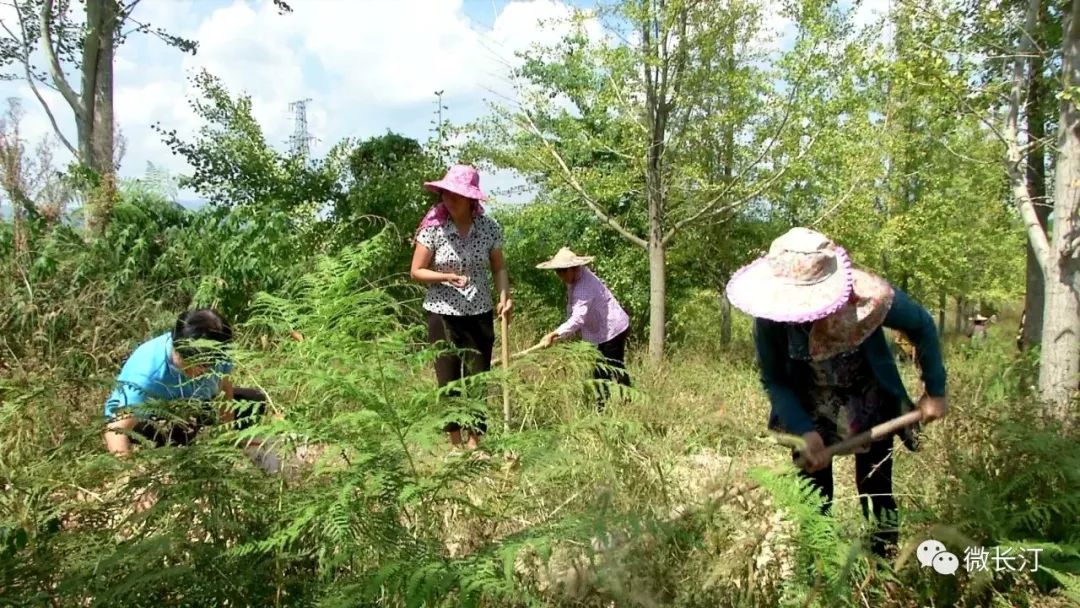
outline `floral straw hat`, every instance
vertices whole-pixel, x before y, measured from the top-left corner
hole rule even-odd
[[[595,258],[588,256],[580,256],[576,254],[568,248],[563,247],[549,260],[536,265],[537,269],[553,270],[584,266],[592,262]]]
[[[815,359],[825,358],[851,349],[860,344],[881,325],[892,304],[893,290],[886,280],[854,268],[847,252],[822,234],[806,228],[794,228],[772,242],[768,254],[737,271],[727,285],[727,296],[735,307],[753,317],[788,323],[814,323],[810,337],[811,356]]]
[[[474,167],[466,165],[456,165],[451,167],[443,178],[439,181],[427,182],[423,185],[430,191],[437,192],[443,190],[464,196],[473,200],[486,201],[488,197],[479,187],[479,173]]]

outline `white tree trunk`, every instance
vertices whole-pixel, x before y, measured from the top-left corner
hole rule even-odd
[[[1045,301],[1040,362],[1039,388],[1042,399],[1051,409],[1051,413],[1062,418],[1068,415],[1070,400],[1075,396],[1080,380],[1080,217],[1080,111],[1068,95],[1060,101],[1060,109],[1053,231],[1044,259]],[[1073,0],[1063,36],[1062,59],[1063,86],[1067,92],[1080,84],[1080,0]]]
[[[1022,334],[1021,347],[1037,345],[1041,339],[1045,301],[1045,285],[1042,269],[1038,259],[1038,253],[1029,241],[1026,247],[1026,260],[1025,321]],[[1027,86],[1028,96],[1025,104],[1027,129],[1029,143],[1045,139],[1045,121],[1047,105],[1044,100],[1044,87],[1042,75],[1044,62],[1041,56],[1035,56],[1031,60]],[[1027,164],[1026,175],[1029,195],[1035,207],[1036,216],[1045,231],[1050,213],[1050,201],[1047,196],[1045,148],[1040,145],[1026,151]]]
[[[1070,402],[1080,383],[1080,216],[1080,114],[1075,103],[1067,96],[1061,100],[1055,190],[1055,209],[1051,244],[1045,264],[1045,299],[1039,384],[1041,396],[1059,417],[1067,416]],[[1065,90],[1069,90],[1080,84],[1080,0],[1073,0],[1063,39],[1063,75]]]
[[[1069,402],[1077,391],[1080,374],[1080,304],[1077,263],[1075,259],[1063,267],[1057,264],[1052,265],[1053,270],[1045,283],[1046,291],[1040,362],[1039,387],[1042,399],[1051,409],[1051,414],[1062,419],[1069,415]]]
[[[649,248],[650,302],[649,337],[649,352],[651,360],[658,363],[662,361],[664,354],[666,318],[666,251],[662,242],[652,242]]]

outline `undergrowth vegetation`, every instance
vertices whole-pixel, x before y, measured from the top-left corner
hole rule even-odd
[[[951,337],[947,345],[952,413],[946,421],[926,428],[921,452],[897,451],[897,494],[903,509],[903,545],[899,559],[889,565],[868,559],[850,459],[838,460],[835,518],[823,517],[807,487],[796,480],[787,453],[763,431],[768,408],[756,377],[746,319],[735,318],[732,343],[722,349],[713,334],[691,332],[663,369],[647,365],[632,348],[633,389],[612,388],[616,397],[601,415],[594,410],[593,351],[575,343],[525,357],[468,380],[462,398],[437,390],[417,304],[419,292],[386,273],[385,260],[400,258],[400,238],[390,227],[358,245],[322,255],[302,255],[302,238],[271,214],[248,219],[183,213],[159,201],[119,207],[109,238],[89,244],[62,229],[40,236],[27,262],[5,253],[0,337],[0,604],[60,606],[701,606],[1065,606],[1080,600],[1080,433],[1042,420],[1028,393],[1033,362],[1015,354],[1006,323],[979,347]],[[246,430],[215,426],[186,448],[140,449],[121,461],[103,451],[101,406],[117,368],[135,344],[168,328],[177,311],[190,304],[216,305],[237,321],[239,339],[235,384],[260,388],[270,396],[268,416]],[[925,538],[939,539],[962,558],[965,547],[1040,548],[1040,572],[939,575],[917,563],[913,549]],[[440,429],[448,418],[466,421],[482,409],[490,422],[482,456],[452,454]],[[513,324],[512,351],[530,346],[548,325],[526,315]],[[251,461],[250,442],[261,441],[282,458],[281,472],[269,475]],[[703,327],[715,327],[719,309],[697,295],[682,306]],[[230,252],[228,265],[197,242],[212,238]],[[503,420],[499,388],[509,385],[511,418]],[[909,365],[902,367],[913,393],[918,381]],[[144,495],[155,498],[150,509],[134,508]]]

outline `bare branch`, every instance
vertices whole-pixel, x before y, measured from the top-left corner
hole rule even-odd
[[[1025,87],[1025,66],[1027,62],[1023,57],[1028,54],[1033,42],[1030,33],[1034,31],[1037,22],[1040,5],[1040,0],[1029,0],[1026,16],[1026,27],[1019,39],[1017,57],[1013,66],[1013,74],[1008,111],[1005,123],[1004,138],[1007,148],[1007,167],[1011,186],[1027,231],[1028,239],[1040,267],[1045,275],[1048,271],[1051,261],[1051,251],[1049,239],[1039,219],[1033,202],[1027,187],[1026,174],[1026,157],[1019,144],[1019,115],[1022,102],[1022,92]]]
[[[807,71],[803,70],[796,81],[789,95],[784,114],[780,124],[770,140],[768,145],[764,147],[756,159],[741,170],[739,175],[728,182],[723,191],[705,205],[695,214],[676,223],[667,233],[663,239],[665,243],[671,240],[682,228],[710,212],[723,201],[729,191],[747,175],[749,171],[758,166],[775,145],[790,119],[791,112],[794,105],[795,97],[801,85],[802,79]],[[781,175],[786,172],[786,168],[777,174]]]
[[[41,11],[40,19],[41,23],[41,41],[44,52],[49,65],[50,73],[60,93],[71,107],[78,121],[84,120],[85,112],[83,106],[75,92],[67,81],[60,64],[52,38],[51,30],[54,0],[44,0]]]
[[[561,169],[561,173],[570,187],[577,192],[583,201],[597,217],[628,241],[643,248],[648,248],[648,242],[632,233],[624,227],[616,220],[605,213],[587,193],[574,176],[568,165],[558,152],[537,127],[528,112],[522,110],[521,115],[528,124],[528,130],[536,136]]]
[[[131,22],[135,27],[122,32],[118,32],[118,39],[122,40],[127,38],[136,33],[153,35],[163,42],[167,45],[175,47],[181,50],[181,52],[195,54],[198,46],[197,42],[172,35],[160,28],[153,29],[151,24],[142,22],[129,16],[124,19],[117,19],[117,29],[121,24]]]
[[[71,154],[77,159],[81,160],[78,151],[70,142],[63,133],[50,107],[35,84],[34,79],[27,73],[27,80],[33,93],[43,108],[58,139]]]
[[[642,124],[636,117],[637,113],[632,111],[631,105],[627,102],[625,97],[622,93],[622,89],[615,81],[610,71],[607,76],[607,77],[621,107],[629,111],[626,113],[633,117],[632,123],[644,134],[648,134],[647,126]]]
[[[711,216],[729,210],[734,209],[748,202],[759,195],[783,177],[792,163],[788,163],[775,174],[748,194],[719,208],[716,207],[725,197],[731,187],[727,187],[720,194],[705,205],[696,213],[676,223],[663,238],[663,243],[666,244],[674,238],[679,231],[687,225],[707,216]],[[816,140],[816,136],[809,141],[804,149],[795,160],[801,160],[810,150]]]
[[[865,182],[857,177],[853,182],[850,189],[833,205],[828,209],[821,213],[818,218],[808,225],[810,227],[816,227],[822,222],[834,211],[839,208],[847,202],[855,191]],[[882,135],[888,130],[892,115],[893,108],[890,103],[886,108],[885,114],[881,124],[874,136],[869,138],[870,141],[878,141]],[[856,174],[861,176],[868,175],[872,175],[872,170],[856,171]],[[869,164],[874,165],[873,160]]]
[[[666,4],[663,0],[658,0],[659,4],[657,8],[658,15],[655,19],[657,26],[657,56],[658,60],[657,69],[658,83],[657,87],[659,103],[666,103],[667,95],[672,74],[672,67],[670,59],[671,49],[670,44],[672,35],[671,26],[667,23]]]
[[[65,136],[60,128],[52,110],[37,86],[37,79],[33,74],[29,54],[29,48],[25,36],[27,29],[22,10],[18,5],[13,4],[23,36],[17,38],[6,25],[0,22],[4,30],[12,37],[22,41],[21,47],[22,53],[19,58],[23,65],[26,79],[32,92],[44,110],[59,141],[72,153],[75,158],[79,157],[76,150]]]
[[[665,94],[663,102],[668,104],[669,110],[675,105],[675,101],[680,95],[683,83],[685,69],[688,62],[689,46],[687,39],[687,29],[689,17],[689,10],[687,6],[682,6],[679,13],[679,26],[677,56],[671,77],[671,93],[670,97],[666,94],[668,82],[665,80]]]
[[[123,23],[131,15],[134,10],[142,0],[132,0],[131,3],[118,12],[117,17],[117,23]]]
[[[832,205],[820,214],[816,220],[808,224],[808,227],[815,228],[837,209],[844,205],[859,186],[862,185],[862,180],[855,179],[846,193]]]
[[[641,46],[643,50],[644,59],[642,62],[642,66],[645,83],[646,105],[645,111],[646,115],[646,131],[651,134],[656,124],[656,113],[657,107],[656,98],[657,88],[654,70],[655,59],[652,55],[653,49],[650,20],[653,16],[652,8],[648,0],[643,4],[649,8],[649,17],[641,20],[642,40]]]

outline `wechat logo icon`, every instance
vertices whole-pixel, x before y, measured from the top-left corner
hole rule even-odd
[[[932,539],[928,539],[919,545],[916,552],[918,560],[922,566],[931,568],[940,575],[954,575],[959,568],[960,562],[956,555],[947,551],[943,543]]]

